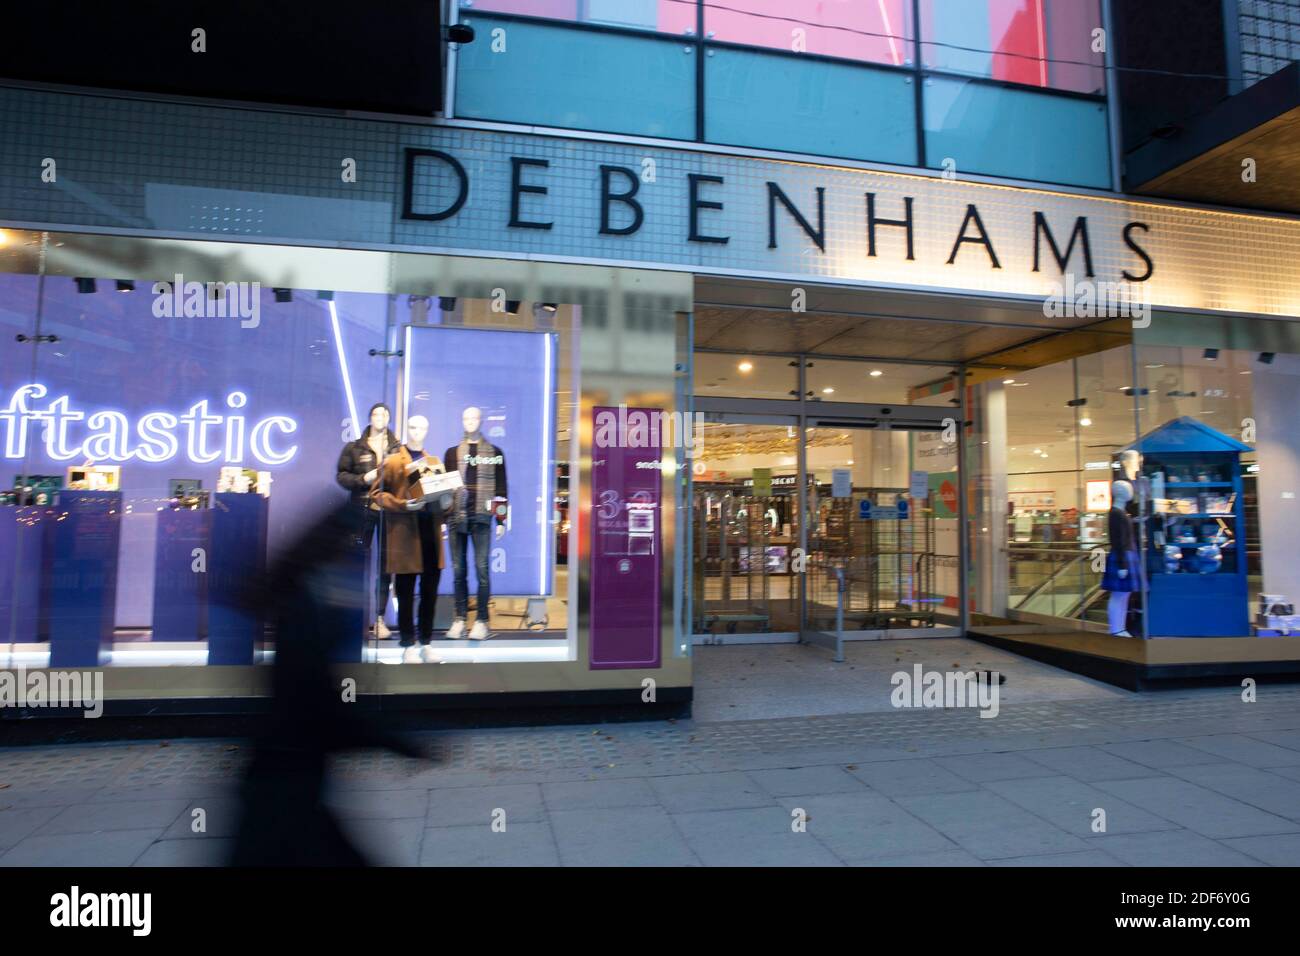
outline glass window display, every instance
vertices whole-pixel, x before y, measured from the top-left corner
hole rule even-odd
[[[243,597],[276,552],[340,502],[357,511],[363,541],[356,568],[369,596],[341,660],[411,663],[447,660],[571,658],[575,651],[567,609],[567,564],[558,565],[557,473],[572,466],[574,415],[577,306],[513,302],[503,313],[484,300],[252,287],[236,292],[217,283],[154,283],[2,275],[3,322],[26,334],[39,320],[43,340],[0,353],[0,455],[7,467],[0,517],[0,610],[4,641],[21,664],[254,664],[275,653],[272,623],[248,610]],[[226,295],[239,308],[216,309]]]

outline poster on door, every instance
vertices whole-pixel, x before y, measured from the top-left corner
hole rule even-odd
[[[661,619],[661,449],[657,447],[626,447],[626,441],[593,448],[591,491],[590,669],[656,668],[661,665],[660,639]],[[626,409],[629,420],[639,414],[656,416],[662,413],[656,409]],[[593,410],[594,420],[620,411],[616,408],[597,407]]]

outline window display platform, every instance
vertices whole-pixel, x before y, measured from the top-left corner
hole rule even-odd
[[[562,631],[525,632],[517,636],[509,632],[497,632],[496,636],[483,641],[435,639],[432,643],[440,663],[567,661],[570,657],[567,639]],[[103,667],[205,666],[209,664],[208,647],[202,642],[150,642],[127,641],[112,644]],[[43,668],[49,666],[50,652],[48,644],[19,644],[9,653],[0,653],[0,667]],[[394,640],[385,640],[378,646],[363,647],[361,663],[402,664],[402,647]],[[255,665],[272,664],[276,655],[273,649],[255,651]]]
[[[1141,690],[1183,682],[1237,681],[1244,677],[1300,679],[1300,637],[1172,638],[1121,638],[1081,631],[1046,633],[1021,626],[982,625],[972,629],[967,636],[976,641],[1131,690]]]

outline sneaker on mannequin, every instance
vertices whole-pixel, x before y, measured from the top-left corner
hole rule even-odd
[[[380,640],[390,639],[391,635],[391,631],[387,626],[382,616],[379,616],[376,621],[374,631],[376,638]]]
[[[450,640],[455,640],[463,638],[466,627],[466,621],[462,618],[456,618],[451,627],[446,633],[446,638]]]
[[[470,640],[481,641],[487,639],[490,635],[490,630],[483,620],[479,619],[474,624],[470,631],[469,636]]]
[[[1131,638],[1133,635],[1126,630],[1122,630],[1122,631],[1114,633],[1112,636],[1122,637],[1127,638]]]
[[[437,663],[440,661],[431,645],[423,645],[420,650],[420,658],[423,663]]]
[[[403,648],[402,661],[404,663],[420,662],[420,648],[414,645],[410,645]]]

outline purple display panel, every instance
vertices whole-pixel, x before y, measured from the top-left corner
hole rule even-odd
[[[590,668],[595,669],[659,667],[661,662],[661,489],[660,451],[659,447],[631,447],[623,440],[593,448],[591,496]],[[659,409],[594,408],[593,421],[623,413],[630,420],[639,415],[659,416]]]
[[[493,595],[549,595],[553,589],[552,573],[555,548],[552,447],[555,430],[555,334],[535,332],[408,326],[404,338],[406,388],[403,401],[408,415],[422,415],[430,421],[426,447],[439,458],[463,438],[462,411],[472,405],[482,410],[481,433],[504,454],[511,514],[509,531],[501,539],[492,538],[491,587]],[[452,594],[454,583],[448,554],[448,570],[440,578],[440,594]],[[467,573],[469,593],[475,593],[477,582],[472,559]]]

